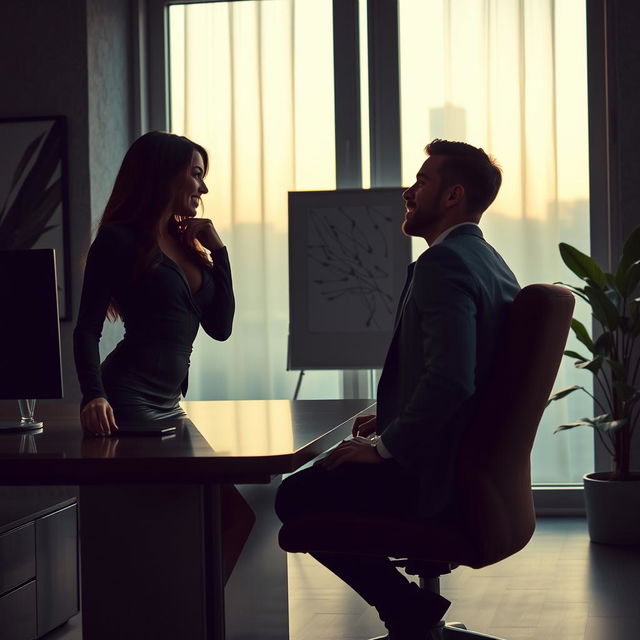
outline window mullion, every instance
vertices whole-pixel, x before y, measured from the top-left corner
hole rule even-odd
[[[338,188],[361,188],[362,184],[361,132],[360,111],[360,79],[358,5],[358,0],[333,0],[334,89],[335,111],[336,186]]]
[[[389,187],[401,185],[400,101],[398,30],[398,13],[397,0],[368,0],[368,38],[369,84],[370,138],[371,160],[371,187]]]
[[[168,2],[164,0],[147,0],[147,28],[148,38],[146,50],[148,63],[147,68],[148,75],[147,79],[148,85],[148,127],[152,130],[166,131],[168,127],[168,113],[169,95],[167,54],[168,50],[167,29],[168,21],[166,15]]]

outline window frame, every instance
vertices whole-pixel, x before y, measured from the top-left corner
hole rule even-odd
[[[615,169],[610,157],[612,121],[609,80],[614,62],[607,53],[611,27],[607,18],[611,9],[606,0],[585,0],[587,12],[587,33],[590,189],[590,230],[592,255],[599,261],[610,263],[615,248],[621,246],[620,233],[622,213],[611,206]],[[371,187],[394,186],[400,183],[400,97],[397,0],[367,0],[369,102],[371,165]],[[136,0],[133,4],[134,77],[134,131],[137,136],[151,129],[166,130],[169,122],[168,27],[167,15],[169,6],[175,4],[200,4],[206,2],[240,2],[245,0]],[[334,34],[342,34],[334,40],[334,59],[342,60],[335,72],[336,188],[361,188],[362,182],[359,57],[359,0],[333,0]],[[584,515],[582,486],[574,484],[563,485],[533,485],[534,501],[537,515]],[[373,388],[371,372],[352,372],[345,379],[345,397],[371,393]],[[609,456],[594,435],[595,469],[607,469]]]

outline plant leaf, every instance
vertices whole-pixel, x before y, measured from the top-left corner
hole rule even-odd
[[[574,351],[569,350],[565,350],[564,353],[565,356],[571,357],[583,362],[587,361],[589,359]]]
[[[574,332],[577,339],[593,353],[594,346],[593,342],[587,330],[583,324],[578,320],[576,318],[572,318],[571,323],[571,328]]]
[[[615,358],[607,358],[607,361],[611,369],[613,375],[616,381],[621,381],[625,379],[627,371],[623,364]]]
[[[622,419],[610,421],[602,422],[597,422],[594,426],[606,432],[612,432],[620,429],[626,426],[628,422],[628,418],[622,418]]]
[[[61,205],[62,193],[59,179],[41,194],[41,198],[33,203],[33,208],[28,216],[19,227],[6,230],[7,225],[1,225],[0,230],[0,249],[30,249],[44,233],[57,225],[48,224],[56,209]]]
[[[1,248],[31,248],[46,228],[61,199],[61,187],[60,180],[50,184],[60,163],[64,142],[64,128],[63,121],[55,120],[44,138],[37,157],[19,189],[13,202],[0,222],[0,237],[3,241]]]
[[[605,290],[605,294],[606,296],[614,306],[617,309],[620,305],[622,301],[622,297],[616,288],[607,287]],[[611,274],[606,274],[609,275]]]
[[[606,272],[604,274],[608,286],[610,290],[615,291],[616,295],[620,298],[620,289],[617,280],[616,275]]]
[[[611,355],[614,347],[614,343],[613,334],[610,332],[603,332],[596,340],[593,346],[593,353],[602,356],[607,356]]]
[[[562,424],[558,426],[554,429],[554,434],[562,431],[572,429],[579,426],[583,426],[594,427],[594,426],[591,422],[583,421],[576,421],[574,422]]]
[[[633,336],[638,336],[640,333],[640,304],[634,301],[629,303],[630,313],[630,330]]]
[[[586,286],[585,291],[592,309],[593,314],[601,324],[611,330],[615,330],[618,325],[618,310],[605,293],[600,289],[590,286]]]
[[[620,293],[625,299],[634,292],[640,282],[640,260],[632,263],[626,271],[616,274],[616,279]]]
[[[12,180],[10,190],[16,185],[26,166],[35,152],[45,134],[45,131],[36,137],[27,147],[16,167]]]
[[[603,362],[603,358],[601,356],[597,356],[597,357],[589,361],[583,362],[576,362],[574,366],[578,369],[585,369],[591,371],[594,375],[598,373],[602,367]]]
[[[0,221],[4,217],[4,213],[7,207],[8,201],[13,189],[17,183],[42,139],[44,135],[44,132],[37,136],[28,144],[19,161],[17,164],[0,214]]]
[[[584,300],[588,303],[588,298],[584,293],[583,289],[574,286],[560,281],[557,281],[552,284],[563,286],[567,288]]]
[[[574,428],[580,426],[587,426],[599,429],[607,433],[615,431],[626,426],[628,422],[628,418],[624,418],[616,420],[609,420],[609,414],[604,414],[593,418],[582,418],[578,421],[567,423],[560,425],[554,429],[554,433]]]
[[[60,225],[49,225],[43,229],[41,235],[43,235],[47,232],[58,227]]]
[[[615,275],[607,272],[604,272],[605,279],[608,286],[612,288],[617,289],[617,283],[615,277]]]
[[[604,288],[606,285],[606,279],[603,271],[597,263],[590,257],[568,244],[564,243],[560,243],[559,248],[561,256],[566,266],[581,279],[592,281],[597,287]]]
[[[573,386],[565,388],[551,395],[545,406],[549,406],[551,402],[561,399],[567,396],[575,391],[580,389],[586,391],[582,386],[577,385],[573,385]]]
[[[626,274],[633,263],[634,263],[640,260],[640,226],[637,226],[630,234],[624,244],[622,255],[618,264],[617,274]]]
[[[632,386],[623,381],[617,381],[612,384],[617,391],[620,398],[623,402],[627,402],[633,398],[637,394],[637,390]]]

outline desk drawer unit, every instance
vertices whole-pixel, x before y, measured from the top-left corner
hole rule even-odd
[[[37,622],[38,638],[64,623],[79,611],[77,544],[77,505],[72,505],[36,520],[37,608]]]
[[[0,636],[4,640],[32,640],[37,634],[36,594],[35,527],[33,522],[0,535]]]
[[[55,506],[37,509],[32,521],[24,523],[25,516],[21,515],[15,522],[16,526],[11,528],[12,519],[7,513],[15,515],[16,511],[5,510],[4,523],[0,517],[0,535],[0,640],[33,640],[41,637],[65,622],[78,612],[77,508],[76,504],[68,504],[60,508]],[[10,501],[5,501],[5,508]]]
[[[27,582],[35,577],[36,573],[35,552],[35,523],[30,523],[0,535],[0,591],[0,596]]]
[[[37,637],[36,618],[36,588],[35,579],[28,583],[0,597],[0,637],[4,640],[33,640]]]

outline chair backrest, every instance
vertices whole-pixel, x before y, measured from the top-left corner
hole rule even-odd
[[[485,566],[515,553],[527,543],[536,527],[530,475],[530,456],[537,428],[556,377],[568,335],[574,304],[573,295],[565,288],[553,285],[536,284],[524,287],[513,302],[504,338],[492,377],[482,390],[476,418],[469,426],[463,437],[457,474],[456,513],[464,530],[477,546],[473,566]]]

